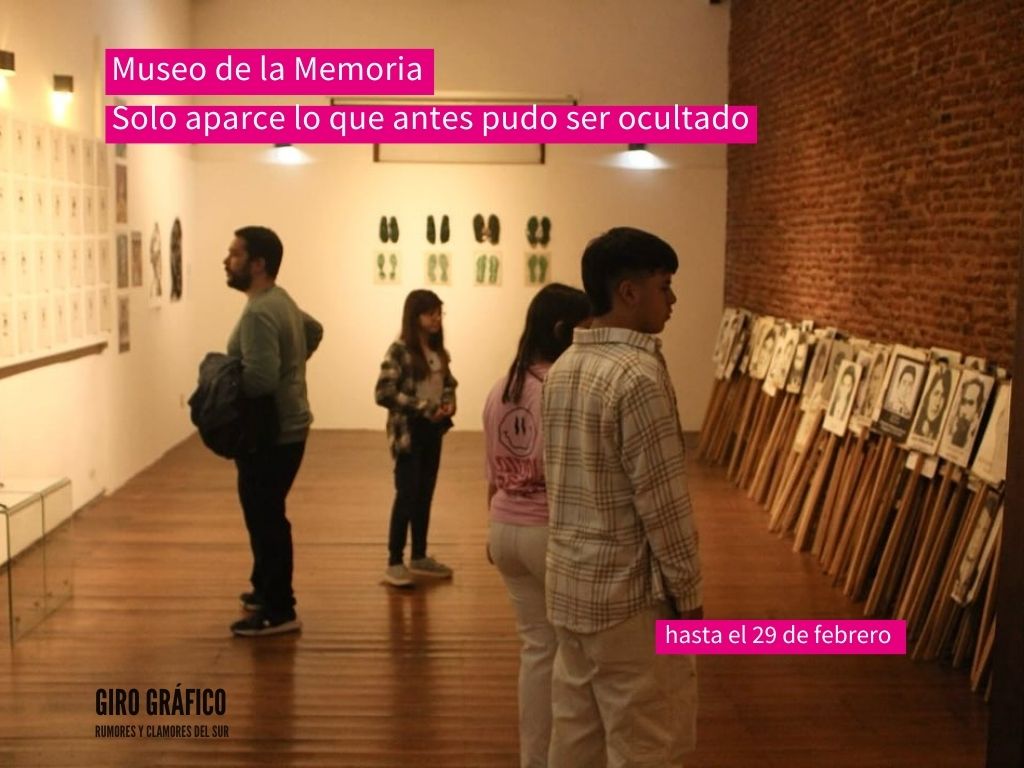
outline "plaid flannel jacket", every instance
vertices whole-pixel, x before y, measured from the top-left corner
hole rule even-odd
[[[411,451],[410,418],[418,417],[429,418],[437,409],[439,404],[417,397],[412,357],[406,345],[400,340],[395,340],[387,350],[375,388],[375,403],[389,410],[386,427],[389,446],[393,457]],[[456,406],[455,390],[458,383],[449,370],[444,376],[442,400]],[[445,428],[451,428],[452,422],[448,418]]]
[[[698,555],[698,540],[686,481],[684,445],[673,390],[657,338],[617,327],[588,330],[576,329],[573,345],[553,365],[545,381],[543,395],[545,465],[550,514],[546,572],[547,610],[552,623],[576,632],[591,633],[614,626],[661,600],[670,600],[680,612],[702,606],[701,571]]]

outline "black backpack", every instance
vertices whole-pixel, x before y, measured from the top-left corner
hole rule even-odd
[[[273,394],[247,399],[242,393],[242,362],[239,358],[213,352],[206,355],[200,365],[198,386],[189,400],[191,422],[196,426],[205,445],[218,455],[230,459],[240,457],[273,444],[279,434],[279,424]]]

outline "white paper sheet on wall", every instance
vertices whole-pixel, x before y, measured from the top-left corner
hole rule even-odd
[[[69,335],[72,340],[80,340],[84,335],[84,312],[83,299],[81,290],[74,290],[70,293],[69,300],[69,310],[68,314],[69,328]]]
[[[81,235],[83,231],[83,221],[82,192],[80,188],[76,186],[71,186],[67,187],[68,201],[69,232],[74,235]]]
[[[10,145],[10,169],[13,173],[22,174],[27,172],[31,150],[28,125],[26,121],[15,117],[11,122]]]
[[[22,356],[31,354],[35,352],[34,337],[35,319],[34,302],[28,298],[20,298],[17,303],[17,354]]]
[[[19,238],[13,242],[15,277],[13,283],[15,295],[21,297],[26,297],[35,292],[34,273],[34,263],[30,241],[26,238]]]
[[[12,199],[13,207],[12,211],[14,219],[12,231],[24,235],[31,234],[31,198],[27,178],[23,176],[15,176],[12,180]]]
[[[50,322],[50,300],[46,297],[37,298],[36,309],[36,336],[37,346],[40,351],[44,351],[52,348],[52,336]]]
[[[109,189],[98,189],[97,196],[96,212],[97,216],[97,233],[106,235],[110,233],[110,218]]]
[[[82,195],[82,206],[83,232],[88,235],[95,234],[96,226],[95,191],[90,188],[84,188]]]
[[[58,236],[51,239],[51,257],[54,289],[58,291],[63,291],[67,288],[68,282],[67,251],[67,246],[65,238]]]
[[[50,203],[51,197],[50,185],[48,181],[41,179],[35,179],[32,187],[33,233],[38,236],[48,235],[51,231],[51,207]]]
[[[86,334],[93,337],[99,333],[99,322],[97,300],[97,295],[95,289],[87,289],[84,294],[85,306],[85,326]]]
[[[51,263],[50,262],[50,241],[46,238],[41,237],[35,239],[34,249],[35,253],[36,281],[36,292],[39,294],[49,294],[52,290],[53,284]]]
[[[10,144],[11,116],[9,112],[5,110],[0,110],[0,175],[8,172],[10,168]]]
[[[68,245],[68,258],[69,286],[73,289],[80,288],[83,282],[82,263],[82,243],[80,238],[70,238]]]
[[[91,139],[84,139],[82,142],[82,182],[87,185],[96,185],[96,142]]]
[[[67,180],[73,184],[80,184],[82,180],[82,145],[81,138],[73,134],[66,134],[67,158]]]
[[[11,177],[5,173],[0,173],[0,234],[7,235],[13,232],[11,186]]]
[[[13,357],[15,354],[15,322],[13,304],[9,299],[0,298],[0,359]]]
[[[66,293],[62,292],[56,295],[53,302],[52,322],[55,342],[59,345],[63,345],[67,344],[69,336],[68,329],[68,318],[67,297]]]
[[[51,178],[56,181],[66,181],[67,177],[66,150],[66,138],[65,133],[62,129],[56,128],[51,129],[50,174]]]
[[[108,285],[112,282],[111,263],[110,255],[112,246],[109,238],[101,237],[97,239],[97,280],[100,285]]]
[[[44,124],[32,123],[29,130],[30,136],[31,153],[32,157],[26,169],[26,173],[42,178],[48,178],[50,174],[49,154],[50,150],[50,127]]]
[[[99,298],[100,328],[102,332],[108,332],[112,330],[112,318],[113,314],[112,299],[112,290],[109,285],[99,289]]]
[[[0,236],[0,299],[11,298],[14,294],[13,278],[14,280],[13,252],[12,245],[8,239]]]
[[[97,140],[95,156],[96,162],[96,184],[102,188],[109,188],[109,155],[107,145],[101,140]]]
[[[53,234],[61,235],[67,233],[68,226],[67,221],[66,210],[65,193],[63,185],[59,183],[55,183],[50,185],[51,203],[50,230]]]
[[[85,238],[83,244],[83,250],[84,254],[83,263],[83,284],[87,287],[93,287],[96,283],[96,247],[94,238]]]

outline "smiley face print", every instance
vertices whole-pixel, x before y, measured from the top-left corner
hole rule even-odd
[[[534,415],[527,409],[519,407],[511,410],[505,415],[499,426],[499,441],[513,455],[519,457],[528,457],[533,451],[537,440],[538,430]]]

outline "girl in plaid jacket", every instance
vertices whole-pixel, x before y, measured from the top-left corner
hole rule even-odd
[[[444,579],[452,577],[452,570],[426,553],[431,503],[439,466],[443,434],[451,428],[456,406],[455,391],[457,383],[450,371],[450,357],[444,346],[442,301],[430,290],[414,290],[407,296],[404,307],[401,334],[387,349],[375,390],[376,403],[388,409],[387,434],[395,466],[396,494],[391,514],[388,545],[389,558],[383,581],[397,587],[413,586],[413,575]],[[411,558],[408,567],[403,563],[406,540],[410,528],[412,535]]]

